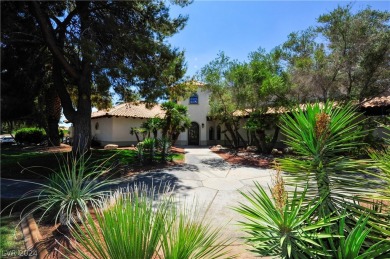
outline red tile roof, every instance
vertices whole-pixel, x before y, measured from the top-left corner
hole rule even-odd
[[[92,113],[91,118],[110,117],[114,116],[117,117],[146,118],[163,117],[164,113],[161,109],[160,105],[158,103],[152,107],[148,108],[146,104],[141,102],[139,103],[124,103],[110,109],[105,110],[101,110]]]

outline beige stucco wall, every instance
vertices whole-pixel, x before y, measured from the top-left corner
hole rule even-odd
[[[116,144],[120,146],[128,146],[137,144],[137,139],[135,135],[131,135],[130,132],[131,128],[137,128],[141,127],[142,123],[146,121],[146,119],[135,118],[117,117],[112,117],[110,118],[104,118],[92,119],[92,136],[100,142],[102,146],[109,144]],[[99,129],[96,131],[95,127],[97,121],[99,124]],[[139,135],[141,142],[143,138],[142,135]],[[158,137],[161,137],[161,132],[158,132]]]
[[[91,124],[92,138],[93,138],[101,142],[104,141],[108,142],[112,139],[113,131],[113,119],[115,119],[111,117],[111,118],[104,117],[102,118],[93,119],[91,120]],[[98,123],[98,129],[95,128]]]
[[[198,104],[190,104],[188,99],[178,102],[179,103],[187,107],[189,116],[192,122],[195,122],[199,124],[199,145],[208,145],[208,134],[207,119],[207,115],[209,111],[209,99],[210,93],[202,88],[198,88],[197,92],[198,96]],[[184,131],[186,132],[181,133],[175,145],[188,145],[188,130]],[[202,124],[204,125],[202,128]]]

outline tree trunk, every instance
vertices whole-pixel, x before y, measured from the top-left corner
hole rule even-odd
[[[181,132],[174,132],[172,135],[172,139],[171,142],[173,147],[177,141],[179,137]]]
[[[232,139],[231,141],[233,148],[238,148],[237,144],[238,142],[238,140],[234,130],[232,127],[233,126],[229,123],[225,123],[226,130],[230,133]]]
[[[259,130],[260,129],[256,130],[256,131],[258,138],[258,149],[261,150],[261,153],[266,154],[267,154],[267,149],[266,138],[265,131],[263,130]]]
[[[270,143],[268,149],[270,153],[274,148],[276,144],[279,134],[280,130],[280,127],[276,126],[275,125],[275,129],[273,137]]]
[[[244,147],[247,147],[247,142],[246,142],[238,131],[236,131],[238,137],[243,143]]]
[[[45,95],[45,107],[47,124],[48,146],[60,146],[60,138],[58,128],[58,123],[60,119],[61,115],[61,102],[56,90],[54,86],[51,86],[47,91]]]
[[[85,110],[83,112],[79,111],[77,113],[73,121],[74,129],[74,133],[72,149],[73,154],[83,154],[88,153],[91,142],[91,114],[90,110],[89,112]]]
[[[91,59],[89,47],[90,34],[91,32],[90,27],[89,6],[90,2],[84,1],[76,1],[76,9],[79,15],[80,25],[80,40],[82,43],[79,52],[83,56],[80,56],[76,66],[69,63],[63,52],[63,40],[65,36],[66,29],[55,32],[48,15],[41,10],[40,3],[32,1],[30,6],[33,13],[40,25],[43,37],[50,51],[53,55],[53,74],[54,82],[58,95],[60,96],[66,118],[73,123],[74,129],[74,135],[72,151],[75,154],[82,154],[89,151],[91,140],[91,89],[92,71],[91,67],[94,63]],[[75,109],[69,94],[64,84],[62,74],[62,69],[66,72],[74,82],[77,82],[78,97],[77,108]],[[64,19],[68,22],[71,20]],[[56,38],[57,34],[59,38]]]
[[[91,142],[91,107],[91,83],[87,71],[86,76],[82,76],[79,82],[78,89],[79,89],[78,96],[78,109],[75,114],[73,122],[74,128],[74,136],[72,150],[73,154],[83,154],[89,151],[90,146]]]

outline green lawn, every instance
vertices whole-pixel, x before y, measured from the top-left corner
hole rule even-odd
[[[49,176],[53,171],[59,171],[59,162],[71,154],[69,152],[55,153],[44,152],[24,151],[10,148],[8,149],[3,149],[1,155],[1,174],[3,178],[18,179],[34,179],[41,178],[44,176]],[[117,150],[92,150],[91,154],[90,163],[94,162],[108,160],[108,164],[112,163],[131,166],[138,166],[139,162],[137,158],[137,154],[135,150],[129,150],[119,149]],[[173,154],[173,161],[182,161],[184,158],[184,154]],[[157,154],[156,159],[160,158],[160,154]]]
[[[10,217],[8,216],[0,216],[0,255],[6,257],[7,253],[13,250],[22,251],[26,250],[25,248],[23,236],[19,225],[18,227],[17,225],[19,221],[19,218],[15,216]]]

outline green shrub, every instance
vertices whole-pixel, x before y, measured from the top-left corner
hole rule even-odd
[[[44,130],[43,129],[35,128],[24,128],[17,130],[15,134],[15,140],[20,143],[33,143],[35,144],[40,143],[45,140],[46,140],[46,134]]]
[[[147,161],[151,163],[153,163],[155,159],[156,153],[156,139],[152,138],[145,138],[143,141],[143,146]]]

